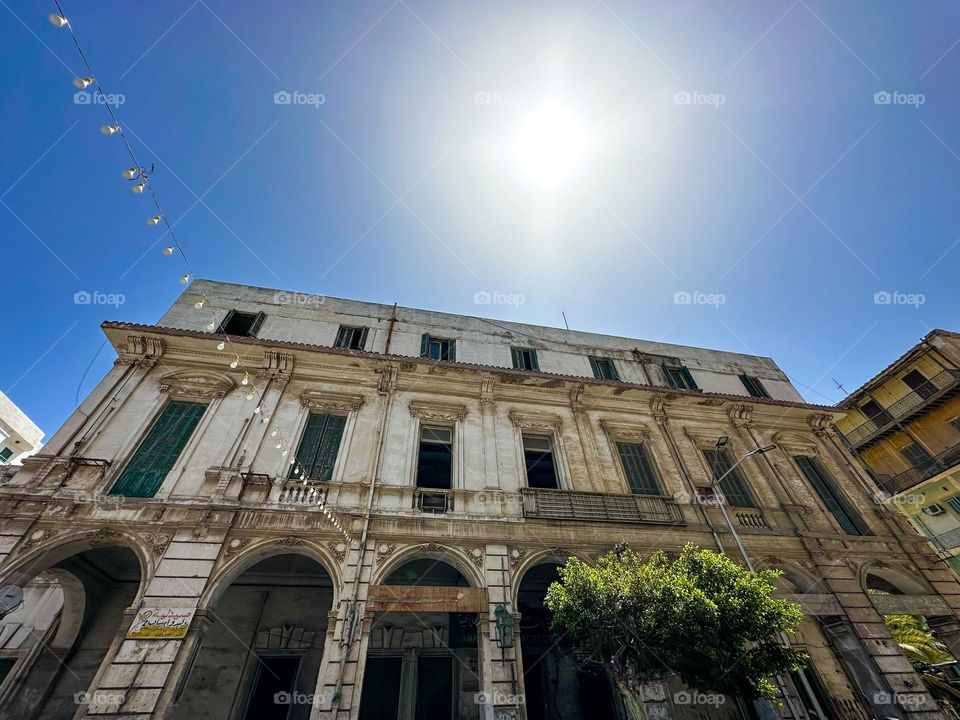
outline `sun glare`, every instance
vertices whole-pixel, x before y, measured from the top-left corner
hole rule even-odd
[[[587,135],[579,120],[570,110],[557,104],[547,104],[538,108],[523,119],[515,141],[514,152],[519,170],[528,178],[539,186],[552,186],[570,176],[577,167],[587,146]]]

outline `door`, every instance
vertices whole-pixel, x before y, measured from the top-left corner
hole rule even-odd
[[[392,657],[368,657],[364,671],[359,720],[398,720],[402,666],[402,657]]]
[[[449,656],[428,656],[422,655],[418,658],[417,669],[417,682],[415,712],[415,720],[453,720],[453,658]]]
[[[922,398],[925,399],[933,395],[936,390],[935,386],[923,374],[916,370],[912,370],[902,378],[903,382],[907,385]]]
[[[294,688],[300,662],[299,656],[282,656],[268,657],[260,656],[258,660],[254,681],[244,720],[286,720],[294,701],[291,694]]]
[[[873,400],[869,400],[860,406],[860,410],[871,420],[874,422],[876,427],[879,428],[894,420],[888,411]]]

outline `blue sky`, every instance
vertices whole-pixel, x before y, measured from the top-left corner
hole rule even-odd
[[[364,2],[173,0],[157,3],[65,1],[64,6],[106,92],[124,96],[117,112],[142,163],[158,167],[151,180],[199,277],[558,326],[565,310],[572,328],[773,356],[812,403],[841,399],[832,377],[851,390],[936,326],[956,329],[960,158],[960,7],[955,3],[826,2],[822,0],[731,2],[462,2],[415,0]],[[103,319],[154,323],[181,291],[181,261],[161,255],[163,230],[147,227],[148,199],[133,195],[119,174],[129,163],[118,140],[99,134],[104,108],[75,102],[72,80],[82,69],[68,34],[46,22],[52,2],[2,0],[0,14],[4,131],[0,138],[0,239],[6,271],[3,287],[5,350],[0,361],[0,386],[50,435],[109,368],[114,356],[98,326]],[[81,291],[123,295],[122,306],[74,303]],[[522,295],[522,304],[476,304],[476,292]],[[277,92],[313,94],[313,103],[275,104]],[[530,138],[546,156],[528,157]]]

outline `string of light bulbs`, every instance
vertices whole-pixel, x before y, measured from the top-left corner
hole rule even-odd
[[[62,8],[59,0],[54,0],[58,12],[49,15],[48,19],[54,27],[67,30],[70,34],[87,74],[74,80],[73,85],[82,91],[94,87],[104,100],[103,104],[109,115],[109,123],[102,125],[99,130],[106,136],[119,136],[133,165],[122,172],[122,177],[128,181],[135,183],[131,188],[133,193],[139,195],[147,193],[158,213],[147,220],[148,226],[155,227],[162,223],[166,230],[163,237],[170,236],[172,242],[162,250],[165,256],[180,255],[186,271],[180,278],[180,283],[186,286],[194,275],[193,268],[181,243],[160,204],[158,196],[149,179],[155,169],[145,169],[138,160],[118,118],[93,70],[74,30]],[[230,368],[236,370],[242,369],[244,374],[240,384],[247,389],[246,400],[257,399],[257,404],[254,409],[254,415],[261,415],[261,422],[268,425],[273,417],[263,412],[264,402],[263,393],[245,367],[241,355],[220,323],[204,289],[201,285],[198,289],[201,297],[193,306],[199,310],[206,308],[210,312],[211,320],[207,327],[207,331],[223,336],[217,346],[218,351],[226,352],[234,357],[229,363]],[[337,514],[330,510],[325,501],[324,494],[319,492],[317,505],[326,519],[352,544],[354,538],[343,526]],[[270,433],[270,438],[277,438],[275,447],[285,459],[294,447],[276,423]],[[294,479],[299,480],[304,487],[309,486],[316,487],[294,452],[290,462]]]

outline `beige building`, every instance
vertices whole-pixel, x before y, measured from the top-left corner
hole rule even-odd
[[[878,485],[885,503],[905,514],[951,566],[960,573],[960,334],[935,329],[894,362],[846,398],[838,406],[849,413],[836,424],[851,448],[860,458]]]
[[[622,540],[644,552],[695,544],[739,556],[737,536],[755,566],[783,569],[782,590],[802,605],[807,617],[790,641],[808,649],[813,665],[801,676],[782,678],[784,706],[760,708],[762,718],[943,718],[886,628],[884,613],[923,613],[955,654],[960,651],[960,583],[901,516],[874,502],[875,485],[831,427],[843,412],[806,403],[770,358],[197,280],[155,325],[103,324],[118,357],[114,367],[40,453],[0,490],[0,583],[24,587],[24,604],[0,624],[0,718],[341,719],[620,719],[626,712],[606,676],[581,665],[572,646],[548,629],[542,595],[567,557],[595,558]],[[651,718],[755,718],[744,703],[668,683],[648,688],[647,709]],[[772,444],[773,449],[736,464],[746,453]]]

